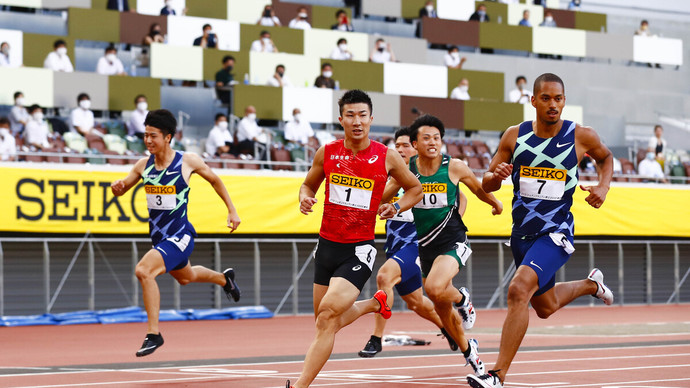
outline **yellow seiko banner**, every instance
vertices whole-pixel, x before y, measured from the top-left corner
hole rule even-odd
[[[138,185],[122,197],[114,197],[110,190],[110,183],[127,175],[128,168],[85,166],[77,166],[72,169],[44,169],[19,167],[3,164],[1,168],[4,183],[1,189],[0,213],[1,217],[0,232],[58,233],[100,233],[115,234],[148,233],[148,224],[144,185]],[[688,186],[640,185],[614,185],[609,192],[606,202],[601,209],[594,209],[585,203],[586,192],[577,188],[572,209],[575,219],[576,235],[645,236],[690,237],[690,208],[687,204],[690,197]],[[323,206],[323,184],[319,192],[313,214],[306,216],[299,213],[298,194],[304,176],[297,174],[229,174],[219,171],[242,220],[237,233],[266,234],[318,234]],[[227,210],[209,183],[194,174],[191,179],[188,212],[189,218],[199,234],[226,233]],[[459,185],[470,201],[464,219],[471,236],[506,236],[510,235],[512,186],[506,185],[496,195],[504,203],[504,213],[499,216],[492,216],[490,207],[476,198],[464,185]],[[378,221],[376,232],[384,234],[384,222]]]

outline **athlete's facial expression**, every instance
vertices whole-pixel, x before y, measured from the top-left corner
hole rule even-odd
[[[373,117],[371,114],[369,107],[366,103],[354,103],[352,104],[345,104],[342,109],[342,115],[339,120],[344,129],[345,136],[353,140],[361,140],[368,137],[370,127]]]
[[[395,148],[396,150],[408,164],[411,157],[417,155],[417,151],[412,145],[409,136],[405,135],[403,136],[399,136],[395,141]]]
[[[168,147],[171,140],[171,136],[169,135],[164,136],[160,129],[150,126],[146,126],[145,130],[144,139],[145,144],[147,148],[150,153],[155,154],[159,152],[164,149],[167,145]]]
[[[532,105],[536,108],[537,119],[543,123],[549,125],[553,125],[559,122],[562,111],[565,104],[565,97],[563,87],[559,82],[542,82],[537,93],[531,98]]]
[[[438,128],[429,126],[423,126],[418,129],[417,140],[413,144],[421,158],[422,157],[432,159],[439,156],[442,148],[442,139]]]

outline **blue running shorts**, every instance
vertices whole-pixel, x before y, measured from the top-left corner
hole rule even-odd
[[[534,270],[538,276],[539,288],[533,296],[541,295],[555,286],[555,273],[567,262],[571,255],[565,251],[563,247],[555,245],[548,233],[534,238],[511,235],[510,243],[516,267],[523,265],[528,266]],[[572,245],[573,242],[573,236],[566,236]]]
[[[154,247],[162,256],[165,263],[166,272],[182,269],[188,264],[189,260],[188,259],[192,252],[194,247],[194,238],[189,234],[185,234],[180,237],[172,237],[162,240]]]
[[[407,295],[422,287],[422,280],[421,269],[418,263],[418,249],[416,244],[408,244],[402,249],[395,253],[390,259],[394,260],[400,266],[401,272],[401,282],[394,286],[401,296]]]

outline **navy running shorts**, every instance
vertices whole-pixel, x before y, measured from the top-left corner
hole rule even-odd
[[[421,269],[419,265],[419,259],[417,245],[413,244],[408,244],[402,249],[395,253],[390,259],[395,261],[399,265],[401,272],[401,281],[395,287],[399,295],[404,296],[413,292],[422,287],[422,278]]]
[[[516,267],[523,265],[528,266],[534,270],[538,276],[539,288],[533,296],[541,295],[555,286],[555,273],[567,262],[571,255],[565,251],[563,247],[555,245],[548,233],[543,235],[533,238],[512,235],[510,240],[511,248],[513,254]],[[566,236],[572,245],[573,242],[573,236]]]
[[[182,269],[188,264],[189,260],[188,260],[194,248],[194,238],[189,234],[185,234],[179,237],[170,237],[161,241],[156,245],[154,247],[162,256],[165,263],[166,272]]]
[[[335,242],[319,237],[314,260],[315,262],[314,283],[320,285],[328,286],[332,277],[340,277],[346,279],[361,291],[371,275],[377,252],[373,240],[365,241],[354,243],[341,243]]]

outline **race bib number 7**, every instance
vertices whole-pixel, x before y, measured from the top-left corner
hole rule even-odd
[[[374,181],[369,179],[333,173],[329,177],[329,202],[343,206],[366,210],[370,209],[372,194],[373,193]]]
[[[177,204],[176,191],[176,186],[144,185],[147,201],[147,205],[149,209],[162,210],[174,210]]]
[[[520,173],[520,193],[522,197],[554,201],[559,200],[564,196],[565,186],[567,175],[567,170],[563,169],[558,169],[539,167],[521,166]]]

